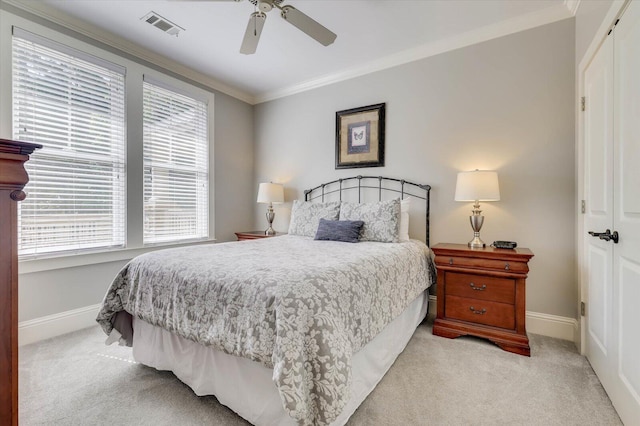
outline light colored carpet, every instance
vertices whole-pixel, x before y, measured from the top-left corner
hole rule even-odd
[[[573,343],[531,334],[532,358],[505,352],[484,340],[466,337],[451,340],[433,336],[429,322],[420,325],[407,347],[380,383],[351,418],[348,425],[621,425],[620,421],[600,383],[585,358],[578,354]],[[243,425],[248,424],[229,409],[219,404],[214,397],[197,397],[170,372],[160,372],[133,362],[130,348],[104,345],[104,336],[98,326],[24,347],[20,351],[20,425]]]

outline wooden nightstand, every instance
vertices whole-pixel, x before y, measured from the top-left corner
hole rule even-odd
[[[265,235],[265,231],[248,231],[244,232],[234,232],[237,237],[238,241],[241,241],[257,239],[266,238],[284,235],[283,233],[277,233],[274,235]]]
[[[488,339],[507,351],[523,355],[530,356],[530,349],[525,324],[525,287],[529,261],[534,254],[527,248],[507,249],[497,249],[490,247],[479,249],[470,249],[466,244],[440,244],[431,247],[436,256],[435,261],[437,269],[437,315],[433,328],[433,334],[449,338],[454,338],[464,335],[471,335]]]

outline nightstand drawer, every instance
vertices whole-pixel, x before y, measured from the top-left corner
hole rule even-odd
[[[487,270],[493,270],[505,272],[527,273],[529,269],[527,263],[523,262],[501,260],[487,259],[471,257],[465,257],[445,256],[447,257],[436,258],[436,266],[448,266],[461,268],[465,268]]]
[[[461,273],[447,272],[446,277],[446,291],[447,295],[451,295],[476,299],[505,303],[513,305],[515,302],[515,280],[507,278],[499,278],[487,276]]]
[[[449,318],[497,327],[513,330],[515,329],[515,310],[513,305],[455,296],[446,296],[446,301],[445,316]]]

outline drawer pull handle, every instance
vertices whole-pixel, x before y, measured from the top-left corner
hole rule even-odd
[[[449,265],[453,265],[453,258],[450,258],[449,261]]]
[[[486,313],[486,308],[482,308],[481,310],[477,310],[472,306],[471,305],[470,309],[474,314],[483,315]]]
[[[472,282],[471,281],[470,286],[473,290],[479,291],[483,291],[486,290],[487,287],[486,284],[484,284],[481,286],[477,286]]]
[[[510,266],[509,263],[505,263],[505,265],[504,269],[506,270],[510,270]]]

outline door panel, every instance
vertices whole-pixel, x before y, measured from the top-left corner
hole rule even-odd
[[[613,364],[615,370],[613,390],[607,390],[620,417],[625,424],[640,424],[640,330],[640,311],[637,306],[640,301],[640,2],[635,1],[630,4],[614,30],[615,85],[614,96],[615,117],[614,122],[614,219],[613,228],[619,232],[620,242],[614,248],[613,278],[614,288],[614,324],[615,360]]]
[[[585,121],[586,183],[585,189],[588,202],[588,213],[592,222],[600,218],[600,225],[606,225],[611,219],[612,198],[611,187],[612,142],[613,110],[607,106],[612,106],[613,84],[613,63],[611,59],[613,52],[613,42],[608,38],[588,68],[585,77],[585,94],[588,101],[588,107],[585,114]]]
[[[590,299],[588,321],[588,332],[594,343],[598,345],[598,349],[607,357],[607,351],[608,337],[610,329],[610,319],[609,306],[611,299],[610,291],[611,287],[606,285],[609,281],[607,278],[611,275],[609,257],[607,251],[598,247],[590,246],[588,249],[589,253],[587,257],[590,271],[589,274],[589,295]]]
[[[640,342],[638,328],[640,324],[640,311],[637,306],[640,301],[640,263],[630,261],[623,258],[620,261],[620,323],[619,338],[620,342],[619,361],[619,369],[618,373],[620,378],[637,405],[640,406],[640,363],[637,358],[640,353]]]
[[[608,36],[585,71],[584,92],[586,99],[586,110],[584,115],[585,189],[586,209],[584,222],[586,231],[603,232],[613,226],[613,81],[614,76],[613,61],[613,38]],[[609,365],[611,342],[613,338],[612,315],[613,244],[590,236],[585,232],[584,239],[585,258],[587,270],[584,276],[586,293],[583,297],[587,303],[586,320],[585,351],[594,370],[606,388],[612,375]]]
[[[637,5],[632,4],[625,14],[615,32],[615,47],[616,93],[617,97],[616,104],[617,113],[616,120],[618,154],[620,177],[618,199],[622,217],[634,221],[640,220],[640,166],[640,102],[639,96],[640,90],[640,21]]]

